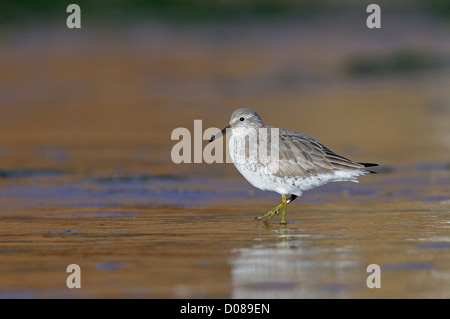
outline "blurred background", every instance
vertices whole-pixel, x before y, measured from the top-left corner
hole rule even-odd
[[[366,25],[368,1],[277,1],[273,0],[211,1],[80,1],[82,29],[67,29],[66,24],[68,2],[39,0],[2,3],[0,42],[0,106],[0,159],[3,170],[28,168],[84,171],[92,169],[112,170],[106,174],[120,174],[120,170],[143,169],[155,174],[202,173],[229,173],[230,165],[172,165],[169,155],[175,141],[170,140],[171,131],[179,126],[193,130],[193,119],[203,119],[203,130],[209,127],[224,128],[234,108],[245,106],[255,109],[266,123],[309,134],[334,150],[356,160],[390,164],[448,161],[450,149],[449,102],[449,6],[447,1],[379,1],[382,12],[382,29],[368,29]]]
[[[81,29],[66,28],[67,7],[72,1],[22,0],[2,2],[0,12],[0,214],[10,227],[4,230],[1,248],[12,263],[3,265],[2,291],[23,287],[41,288],[42,251],[37,250],[35,275],[25,280],[22,273],[14,273],[29,258],[27,245],[33,242],[49,243],[42,238],[50,236],[58,250],[51,256],[58,258],[72,249],[71,239],[88,240],[89,226],[76,224],[65,215],[54,218],[45,214],[76,214],[78,222],[82,213],[102,214],[109,209],[121,209],[108,212],[103,227],[108,227],[112,218],[124,216],[151,216],[151,210],[136,213],[136,209],[173,207],[181,209],[226,204],[246,203],[252,205],[266,201],[260,209],[268,209],[279,200],[277,195],[256,191],[238,173],[232,164],[174,164],[170,158],[171,149],[178,141],[171,141],[172,130],[183,126],[193,132],[194,120],[203,119],[203,129],[226,126],[233,110],[239,107],[249,107],[257,111],[265,123],[310,135],[337,153],[357,161],[379,163],[379,175],[357,187],[329,185],[303,199],[306,204],[335,202],[350,194],[356,202],[421,202],[449,210],[448,181],[450,166],[450,2],[443,0],[419,1],[376,0],[381,9],[381,29],[369,29],[366,25],[368,1],[288,0],[183,0],[75,1],[81,8]],[[193,296],[190,286],[175,286],[174,290],[158,291],[151,296]],[[43,218],[29,224],[29,220],[15,218],[37,214]],[[118,232],[99,227],[102,237]],[[225,284],[216,296],[230,296]],[[119,270],[129,264],[120,259]],[[84,252],[75,250],[76,256],[86,256]],[[251,216],[261,215],[253,210]],[[12,296],[31,296],[20,293]]]

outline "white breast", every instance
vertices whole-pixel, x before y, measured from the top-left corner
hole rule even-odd
[[[267,191],[274,191],[280,194],[293,194],[300,196],[302,193],[298,186],[294,180],[290,181],[287,179],[276,176],[271,173],[269,166],[263,164],[258,161],[257,148],[253,149],[246,154],[245,150],[246,146],[246,135],[239,131],[237,132],[234,131],[229,141],[230,156],[237,170],[245,177],[248,182],[257,188]]]
[[[321,174],[313,176],[282,177],[274,175],[269,163],[262,163],[258,161],[257,149],[254,149],[246,154],[245,150],[246,136],[246,132],[242,130],[233,130],[229,143],[230,156],[235,166],[238,170],[246,179],[252,185],[262,190],[269,191],[273,191],[281,194],[301,196],[304,191],[332,182],[343,181],[347,181],[358,182],[355,177],[363,174],[357,171],[347,172],[336,172],[332,174]],[[282,163],[277,162],[277,165],[282,165]]]

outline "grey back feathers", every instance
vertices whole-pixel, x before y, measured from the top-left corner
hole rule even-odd
[[[230,123],[232,130],[241,130],[265,128],[269,130],[273,129],[277,129],[279,134],[278,152],[280,164],[278,168],[278,172],[272,172],[272,174],[282,177],[308,177],[317,176],[322,174],[331,175],[338,171],[358,171],[359,175],[375,173],[364,168],[370,166],[376,166],[377,164],[354,162],[342,156],[335,153],[312,137],[296,132],[270,126],[265,126],[260,117],[254,110],[247,108],[239,108],[232,113]],[[267,137],[269,142],[267,146],[270,154],[270,132]]]

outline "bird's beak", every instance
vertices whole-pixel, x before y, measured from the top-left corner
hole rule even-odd
[[[225,127],[222,131],[218,133],[214,136],[213,135],[209,141],[210,142],[211,142],[220,137],[225,135],[227,131],[227,130],[231,128],[231,125],[229,125]]]

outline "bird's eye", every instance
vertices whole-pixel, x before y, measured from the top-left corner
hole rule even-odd
[[[240,121],[244,121],[244,117],[242,117],[241,116]]]

